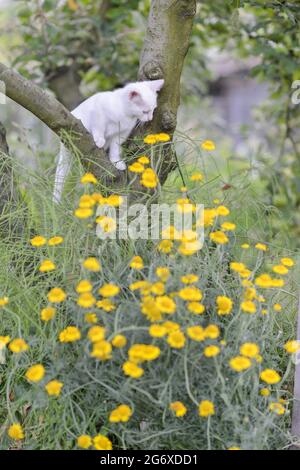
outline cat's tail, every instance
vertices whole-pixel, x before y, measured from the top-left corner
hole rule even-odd
[[[62,143],[60,147],[60,152],[58,158],[58,162],[56,170],[54,187],[53,196],[53,202],[58,203],[61,201],[65,181],[68,175],[70,170],[71,160],[71,154]]]

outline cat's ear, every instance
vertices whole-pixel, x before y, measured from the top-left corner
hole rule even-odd
[[[129,94],[129,98],[131,101],[135,101],[140,99],[141,97],[140,93],[136,90],[130,90]]]
[[[160,79],[158,80],[148,81],[147,84],[151,89],[153,91],[158,93],[163,87],[165,82],[165,80],[164,79]]]

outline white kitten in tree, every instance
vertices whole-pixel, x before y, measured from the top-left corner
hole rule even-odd
[[[121,156],[121,146],[129,136],[138,121],[147,122],[152,120],[154,111],[157,106],[157,94],[162,88],[164,84],[164,80],[147,81],[134,83],[129,84],[123,88],[110,92],[97,93],[86,100],[73,110],[72,114],[81,121],[84,126],[92,135],[97,146],[108,152],[109,158],[118,170],[126,170],[126,165]],[[54,200],[59,202],[61,198],[63,190],[64,182],[70,170],[71,158],[69,151],[61,144],[61,148],[55,177]]]

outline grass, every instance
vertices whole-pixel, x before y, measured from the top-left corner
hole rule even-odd
[[[0,367],[0,448],[49,449],[74,449],[81,434],[108,436],[114,449],[227,449],[234,445],[244,449],[284,449],[294,440],[290,433],[290,414],[292,407],[292,374],[291,359],[284,349],[284,344],[295,337],[295,319],[297,303],[298,253],[286,247],[286,234],[275,233],[269,222],[269,215],[274,209],[261,204],[261,192],[249,168],[219,167],[217,153],[200,152],[198,143],[181,136],[184,145],[193,151],[182,150],[181,167],[191,200],[203,202],[207,208],[224,204],[232,210],[227,219],[237,224],[237,230],[229,234],[229,244],[219,245],[211,242],[208,235],[227,218],[215,217],[214,226],[207,226],[204,248],[190,256],[178,254],[179,243],[175,242],[170,255],[157,250],[157,240],[98,240],[93,219],[81,220],[74,216],[74,197],[66,197],[62,205],[53,206],[48,170],[44,176],[26,173],[26,197],[6,214],[11,226],[17,225],[18,232],[9,231],[0,241],[0,296],[9,296],[9,303],[1,310],[2,324],[0,335],[24,338],[30,347],[27,352],[15,354],[5,349],[5,361]],[[137,280],[147,281],[149,290],[160,281],[155,271],[159,266],[168,267],[172,276],[163,283],[169,297],[176,301],[176,312],[169,314],[163,313],[159,325],[170,320],[176,323],[185,336],[185,345],[181,348],[170,347],[167,334],[162,339],[149,335],[150,316],[141,313],[141,303],[150,293],[130,289],[130,285]],[[230,261],[242,261],[251,269],[250,279],[254,279],[263,272],[269,272],[282,256],[292,257],[297,265],[289,271],[285,286],[274,289],[257,289],[257,295],[265,295],[265,302],[254,299],[258,311],[250,316],[239,308],[246,290],[239,275],[230,269]],[[127,345],[120,349],[113,347],[112,359],[96,360],[90,356],[91,344],[86,335],[92,325],[85,322],[85,312],[96,312],[97,325],[106,327],[106,340],[110,343],[117,334],[126,335]],[[75,287],[81,278],[92,282],[94,295],[99,299],[98,290],[104,283],[114,283],[122,289],[113,300],[115,311],[107,312],[94,306],[88,309],[78,306]],[[145,373],[138,379],[126,376],[122,370],[130,346],[141,343],[158,346],[161,354],[157,359],[140,363]],[[191,273],[200,277],[195,285],[202,291],[205,311],[202,315],[192,314],[178,293],[184,286],[180,277]],[[262,362],[251,358],[251,367],[238,373],[229,366],[229,360],[238,355],[240,346],[247,341],[259,345]],[[40,319],[40,310],[47,305],[47,292],[58,285],[68,293],[67,300],[58,304],[55,318],[46,323]],[[179,173],[173,173],[159,195],[161,201],[171,202],[182,196],[180,189],[183,184]],[[220,336],[197,342],[189,337],[188,328],[199,325],[205,328],[211,324],[219,326]],[[282,378],[278,384],[267,386],[271,392],[269,397],[261,396],[260,391],[265,386],[258,376],[264,368],[276,369]],[[108,418],[112,410],[120,404],[127,404],[134,412],[127,423],[111,423]],[[49,238],[56,235],[63,236],[63,243],[54,247],[48,245],[38,248],[31,246],[30,239],[37,234]],[[81,331],[81,340],[63,344],[58,340],[60,332],[68,325],[76,325]],[[30,383],[24,377],[26,370],[37,362],[45,367],[47,376],[37,383]],[[225,295],[234,301],[231,314],[221,316],[217,314],[216,297]],[[43,386],[52,379],[59,379],[64,385],[60,397],[49,397]],[[13,422],[21,423],[26,439],[12,441],[6,432]],[[89,256],[94,256],[101,261],[102,271],[95,273],[85,270],[81,263]],[[214,403],[215,414],[207,417],[198,416],[198,405],[204,399]],[[186,415],[179,418],[168,408],[173,401],[182,401],[188,410]],[[38,268],[45,257],[57,264],[53,272],[41,273]],[[270,411],[269,404],[285,399],[283,416]],[[220,354],[213,358],[204,357],[204,348],[209,345],[219,346]],[[142,270],[133,270],[129,265],[133,257],[140,255],[145,265]],[[203,183],[192,183],[188,178],[199,168],[205,176]],[[78,185],[77,201],[84,192],[92,193],[94,188]],[[268,245],[268,252],[258,251],[253,245],[265,241]],[[274,303],[282,303],[282,312],[274,312]],[[243,251],[239,246],[247,241],[252,247]],[[222,190],[224,184],[230,185],[230,189]],[[153,298],[160,297],[151,290]],[[25,176],[17,167],[18,174]]]

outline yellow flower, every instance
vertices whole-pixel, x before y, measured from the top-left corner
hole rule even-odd
[[[127,422],[130,418],[132,415],[132,409],[127,405],[124,404],[120,405],[111,412],[109,418],[109,422],[114,423],[123,422]]]
[[[205,306],[202,304],[198,302],[189,302],[187,305],[187,309],[194,314],[199,315],[199,314],[203,314],[205,310]]]
[[[106,199],[106,203],[110,206],[114,207],[118,207],[122,204],[124,200],[122,196],[116,194],[112,194]]]
[[[90,208],[78,208],[74,211],[74,215],[78,218],[81,219],[85,219],[91,217],[93,214],[93,210]]]
[[[78,437],[77,442],[78,447],[82,448],[83,449],[88,449],[92,444],[92,440],[90,436],[86,435],[82,435]]]
[[[28,380],[32,382],[38,382],[42,380],[45,374],[45,369],[42,364],[38,364],[31,366],[26,372],[25,376],[27,379]]]
[[[22,426],[18,423],[14,423],[9,427],[8,431],[8,435],[11,439],[16,440],[21,440],[25,438],[24,432]]]
[[[214,221],[214,220],[217,216],[218,215],[216,209],[204,209],[203,214],[203,224],[200,220],[197,224],[197,226],[201,226],[208,227],[213,225]]]
[[[262,274],[255,279],[255,284],[259,287],[264,288],[268,288],[272,287],[272,283],[273,284],[271,276],[268,274]]]
[[[115,231],[117,226],[114,218],[102,215],[96,219],[96,223],[99,224],[103,232],[108,233]]]
[[[8,304],[9,302],[9,301],[8,297],[4,297],[0,298],[0,307],[2,307]]]
[[[276,304],[275,303],[273,307],[274,309],[274,310],[278,312],[282,310],[282,308],[281,304],[277,303]]]
[[[199,405],[198,411],[200,417],[208,417],[215,414],[214,406],[213,402],[212,402],[208,400],[203,400]]]
[[[98,319],[97,320],[97,315],[95,313],[89,312],[91,313],[86,313],[84,318],[86,322],[92,324],[97,323]]]
[[[294,262],[291,258],[287,258],[287,257],[285,258],[281,258],[281,260],[280,260],[283,265],[287,267],[292,267],[294,266]]]
[[[66,293],[60,288],[52,288],[49,292],[47,297],[50,303],[58,303],[63,302],[66,298]]]
[[[10,336],[0,336],[0,350],[4,349],[7,344],[8,344],[10,340]]]
[[[178,323],[171,321],[167,321],[163,323],[162,326],[166,329],[167,333],[169,333],[180,330],[180,325]]]
[[[124,374],[133,378],[140,378],[144,373],[144,369],[143,369],[133,362],[130,361],[126,361],[123,365],[123,370]]]
[[[61,392],[61,390],[64,384],[61,382],[56,380],[52,380],[45,385],[45,388],[49,396],[59,396]]]
[[[220,330],[218,326],[213,324],[209,324],[205,329],[205,334],[206,338],[214,339],[218,338],[220,334]]]
[[[243,301],[241,304],[241,309],[242,311],[250,314],[254,314],[255,313],[257,309],[255,303],[253,301],[247,300],[248,301]]]
[[[211,151],[215,150],[216,146],[215,148],[215,143],[213,141],[209,140],[205,140],[201,145],[202,149],[209,151]]]
[[[169,407],[170,409],[171,410],[175,412],[176,417],[182,417],[187,413],[187,409],[183,403],[179,401],[175,401],[175,402],[170,403]]]
[[[195,211],[195,207],[193,203],[187,198],[181,198],[176,200],[177,204],[176,209],[179,213],[186,214],[191,213]],[[197,234],[194,231],[192,239],[194,239]]]
[[[164,326],[157,324],[152,324],[149,328],[149,335],[155,338],[159,338],[163,337],[167,334],[167,330]]]
[[[156,304],[160,312],[168,314],[171,314],[175,312],[176,310],[176,304],[169,296],[165,295],[163,296],[158,296],[156,299]]]
[[[156,303],[156,299],[152,296],[149,295],[144,297],[141,303],[141,312],[145,315],[146,315],[149,320],[153,322],[158,321],[162,319],[162,314],[158,307]]]
[[[127,167],[130,172],[137,173],[142,173],[146,170],[145,169],[144,165],[140,162],[135,162]]]
[[[260,350],[257,344],[253,343],[245,343],[240,347],[240,351],[241,355],[251,358],[254,358],[259,354]]]
[[[169,268],[165,267],[158,267],[156,270],[156,275],[160,278],[162,282],[166,282],[170,276],[170,272]]]
[[[203,176],[200,172],[196,172],[198,173],[195,173],[190,176],[190,180],[194,182],[197,181],[202,181],[204,177]]]
[[[181,277],[181,281],[185,284],[192,284],[198,281],[200,277],[194,274],[188,274]]]
[[[228,243],[229,239],[228,238],[224,233],[225,232],[219,231],[215,231],[217,232],[211,232],[209,236],[212,241],[218,244],[224,244]]]
[[[90,196],[92,195],[85,194],[84,195],[80,197],[79,203],[79,207],[82,208],[91,208],[96,204],[95,197]]]
[[[106,284],[104,284],[98,291],[101,296],[106,298],[109,297],[113,297],[117,295],[119,293],[120,289],[119,287],[114,284],[110,283]]]
[[[169,334],[167,340],[168,344],[173,348],[177,349],[181,349],[184,347],[186,339],[185,338],[184,333],[179,330],[177,330],[170,333]]]
[[[249,358],[242,356],[237,356],[233,358],[229,361],[229,363],[230,367],[234,370],[238,372],[242,372],[242,371],[246,370],[251,367],[251,362]]]
[[[151,292],[156,295],[162,296],[165,292],[165,286],[163,282],[155,282],[151,287]]]
[[[93,439],[93,444],[95,449],[98,450],[112,450],[112,443],[109,438],[101,434],[97,434]]]
[[[59,335],[59,341],[63,343],[73,342],[79,340],[80,340],[81,336],[80,330],[75,326],[68,326],[68,327],[61,331]]]
[[[235,271],[239,273],[242,271],[244,271],[246,268],[245,264],[240,262],[231,262],[230,265],[231,270]]]
[[[217,215],[222,216],[228,216],[230,214],[230,210],[225,206],[221,205],[216,208]]]
[[[96,301],[95,297],[89,292],[88,292],[80,294],[77,300],[77,303],[80,307],[85,308],[91,308],[94,304],[95,306]]]
[[[47,240],[46,239],[45,237],[41,236],[36,236],[30,240],[31,245],[35,247],[39,247],[45,245]]]
[[[280,403],[274,402],[269,405],[270,412],[271,411],[277,414],[278,415],[283,415],[285,412],[285,407]]]
[[[185,242],[181,243],[178,249],[178,251],[181,255],[186,256],[191,256],[201,249],[201,245],[200,241],[196,241],[198,240],[191,242]]]
[[[225,222],[221,224],[221,228],[226,231],[234,231],[236,228],[236,224],[229,222]]]
[[[261,243],[257,243],[255,246],[255,248],[261,251],[267,251],[267,247],[266,245]]]
[[[284,275],[288,274],[289,271],[288,271],[287,267],[283,266],[285,265],[277,265],[272,268],[273,272],[275,272],[277,274]]]
[[[260,391],[260,395],[266,397],[270,396],[270,392],[271,393],[269,389],[265,388],[262,388]]]
[[[292,341],[288,341],[284,346],[284,349],[290,354],[296,353],[296,352],[300,350],[300,342],[297,340],[290,340]]]
[[[16,338],[10,342],[9,346],[8,346],[10,350],[14,353],[20,353],[28,350],[29,348],[28,344],[21,338]]]
[[[105,311],[106,312],[110,312],[114,310],[115,310],[116,306],[115,305],[110,299],[106,298],[99,301],[97,301],[96,306],[101,309]]]
[[[228,297],[224,296],[218,296],[216,300],[217,304],[217,311],[218,315],[225,315],[230,314],[230,313],[232,310],[233,304],[232,300]]]
[[[43,321],[48,321],[54,318],[54,317],[56,313],[56,309],[53,307],[46,307],[42,309],[40,313],[40,316]]]
[[[94,257],[90,257],[86,259],[85,259],[82,265],[86,269],[93,272],[98,272],[101,270],[101,266],[98,260]]]
[[[189,301],[201,301],[202,297],[202,292],[198,288],[194,286],[189,286],[191,287],[186,287],[180,290],[179,293],[179,297],[184,300]]]
[[[285,283],[284,280],[280,279],[272,279],[271,287],[283,287]]]
[[[158,133],[160,134],[156,134],[156,137],[159,142],[166,142],[170,141],[171,138],[169,134],[163,133]]]
[[[90,341],[93,342],[97,342],[102,341],[105,337],[105,335],[106,331],[104,327],[100,326],[94,326],[90,328],[87,335]]]
[[[47,272],[55,270],[56,266],[52,261],[47,259],[42,262],[39,268],[39,271],[42,272]]]
[[[142,174],[142,176],[140,182],[142,185],[148,188],[155,188],[158,184],[158,178],[155,172],[151,168],[147,168]]]
[[[102,340],[97,342],[93,343],[93,349],[90,355],[95,358],[101,360],[107,360],[111,358],[112,348],[111,344],[106,340]]]
[[[55,236],[51,238],[48,241],[48,245],[51,246],[55,246],[60,244],[63,243],[64,240],[62,236]]]
[[[157,143],[157,136],[152,134],[147,135],[144,139],[144,143],[147,144],[152,145]]]
[[[202,326],[196,325],[198,326],[192,326],[187,328],[187,333],[190,338],[196,341],[204,341],[206,337],[204,328]]]
[[[76,288],[76,292],[80,294],[87,293],[92,291],[92,287],[93,287],[89,280],[82,280],[77,284]]]
[[[251,246],[247,243],[245,243],[241,245],[241,248],[244,249],[249,249],[250,247]]]
[[[261,380],[262,380],[267,383],[272,385],[278,383],[281,379],[280,375],[274,370],[272,369],[266,369],[262,371],[260,375]]]
[[[83,184],[89,184],[87,183],[96,184],[97,182],[97,180],[95,176],[91,173],[85,173],[87,174],[83,175],[80,181]]]
[[[117,348],[121,348],[126,346],[127,342],[127,340],[125,336],[120,334],[118,335],[116,335],[112,340],[112,345]]]
[[[143,269],[144,265],[142,258],[139,256],[134,256],[130,263],[130,267],[133,269],[138,269],[136,270]]]
[[[138,363],[145,361],[150,361],[154,360],[158,358],[160,354],[160,348],[156,346],[152,345],[139,344],[135,344],[130,347],[130,348],[128,352],[128,355],[131,362]]]
[[[214,345],[210,345],[210,346],[205,347],[204,351],[204,355],[207,357],[214,357],[220,353],[220,349],[219,347]]]
[[[237,451],[241,450],[241,448],[236,446],[233,446],[229,448],[226,450],[233,451]]]
[[[138,162],[142,164],[142,165],[146,165],[150,163],[150,162],[149,158],[145,155],[142,156],[138,158]]]
[[[159,243],[158,248],[158,250],[162,252],[167,254],[171,252],[173,246],[173,242],[170,240],[163,240]]]

